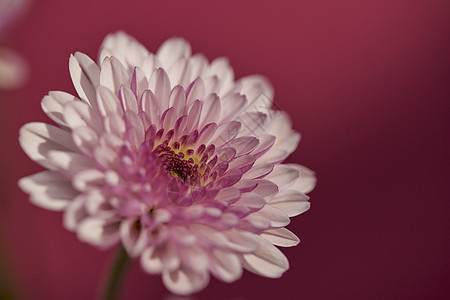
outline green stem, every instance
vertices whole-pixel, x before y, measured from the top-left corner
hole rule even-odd
[[[129,262],[129,258],[123,246],[120,246],[116,256],[112,267],[101,299],[104,300],[113,300],[117,299],[120,291],[121,283]]]

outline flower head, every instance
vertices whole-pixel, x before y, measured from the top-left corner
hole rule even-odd
[[[19,180],[20,187],[29,194],[32,202],[47,209],[64,211],[64,226],[77,233],[80,240],[102,248],[107,248],[122,243],[130,257],[139,258],[143,269],[149,273],[161,273],[164,284],[174,293],[187,294],[201,290],[208,284],[210,274],[225,282],[235,281],[241,276],[243,268],[266,277],[280,277],[288,268],[288,260],[276,246],[295,246],[300,240],[285,227],[292,217],[309,209],[307,193],[314,187],[315,179],[311,171],[298,164],[281,164],[297,147],[300,135],[293,131],[288,116],[283,112],[270,109],[273,91],[267,80],[260,76],[248,76],[236,81],[227,59],[219,58],[210,63],[203,55],[191,55],[190,45],[182,38],[172,38],[163,43],[156,54],[151,53],[137,41],[122,31],[106,36],[101,47],[98,65],[86,55],[78,52],[70,57],[69,69],[78,97],[62,92],[51,92],[42,99],[42,109],[58,126],[41,123],[28,123],[20,130],[20,144],[29,157],[49,170]]]

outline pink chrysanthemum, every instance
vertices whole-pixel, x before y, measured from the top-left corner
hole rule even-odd
[[[84,54],[77,52],[69,60],[70,74],[79,98],[63,92],[51,92],[42,99],[42,109],[58,126],[41,123],[28,123],[20,130],[20,144],[29,157],[49,170],[19,180],[19,184],[35,204],[47,209],[64,211],[64,226],[75,232],[80,240],[106,249],[121,242],[130,257],[140,257],[142,268],[150,274],[161,273],[165,286],[174,293],[187,294],[202,290],[208,283],[211,274],[226,283],[239,279],[243,268],[266,277],[280,277],[289,267],[286,257],[275,246],[295,246],[299,239],[285,227],[292,217],[309,209],[307,193],[313,189],[316,180],[312,172],[298,164],[281,164],[297,147],[300,135],[293,131],[288,117],[284,112],[271,110],[272,86],[261,76],[249,76],[235,81],[233,71],[225,58],[219,58],[210,63],[203,55],[191,55],[191,48],[185,40],[178,38],[169,39],[153,54],[126,33],[119,32],[107,36],[101,47],[98,65]]]

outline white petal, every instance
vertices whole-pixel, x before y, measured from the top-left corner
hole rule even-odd
[[[197,274],[181,268],[175,271],[164,271],[162,278],[165,286],[172,292],[176,294],[182,295],[186,295],[194,293],[201,290],[206,287],[209,282],[209,273],[205,272],[201,274]]]
[[[74,231],[81,221],[88,217],[88,212],[87,214],[84,204],[85,206],[85,196],[81,194],[77,197],[71,202],[69,204],[66,208],[64,212],[63,219],[63,223],[65,228],[71,231]]]
[[[211,62],[211,63],[208,70],[208,75],[213,76],[217,76],[221,85],[220,88],[221,95],[222,95],[231,88],[234,78],[234,72],[227,58],[220,57]]]
[[[121,85],[130,86],[130,77],[127,71],[120,61],[113,56],[111,57],[106,57],[103,61],[101,66],[100,75],[100,85],[107,88],[115,94],[117,94],[121,86]]]
[[[254,136],[258,137],[260,135],[265,131],[267,116],[265,113],[261,112],[249,112],[239,116],[238,120],[242,123],[243,126],[241,132],[240,131],[240,136],[245,135]]]
[[[85,101],[95,108],[96,107],[95,98],[95,89],[99,86],[100,80],[100,71],[98,67],[95,62],[86,55],[77,51],[75,55],[71,55],[69,61],[69,68],[72,81],[77,92],[81,99]]]
[[[123,111],[128,112],[126,111],[134,112],[136,115],[138,112],[138,103],[136,97],[134,93],[129,87],[123,86],[122,86],[119,93],[120,100],[122,105]]]
[[[120,231],[121,239],[126,250],[128,254],[132,257],[137,257],[143,250],[146,245],[147,241],[147,232],[138,228],[136,224],[137,219],[127,219],[121,223],[120,227]]]
[[[198,236],[200,236],[202,241],[214,247],[221,247],[227,244],[228,241],[226,237],[221,232],[206,225],[196,224],[192,224],[194,225],[190,225],[190,230],[196,234]]]
[[[169,107],[173,107],[176,109],[178,117],[183,115],[185,113],[186,99],[186,95],[185,91],[183,87],[179,85],[176,85],[172,90],[170,96],[169,103]]]
[[[251,192],[259,195],[264,198],[265,201],[268,202],[274,198],[277,195],[278,191],[278,186],[272,182],[268,180],[263,179],[257,180],[256,179],[257,184],[256,188]]]
[[[51,150],[48,154],[49,161],[55,166],[64,171],[68,174],[74,174],[85,169],[94,167],[94,162],[89,158],[84,155],[76,153],[61,151],[57,151]]]
[[[18,183],[20,188],[25,192],[30,194],[30,198],[31,202],[43,208],[56,211],[65,209],[68,204],[78,195],[78,191],[74,190],[70,181],[59,173],[51,171],[45,171],[20,179]]]
[[[85,218],[79,225],[77,229],[77,234],[79,239],[81,240],[97,246],[106,247],[112,246],[118,242],[120,237],[119,232],[120,223],[118,221],[93,218]]]
[[[116,96],[110,89],[102,86],[100,86],[97,90],[97,103],[98,109],[103,116],[105,117],[109,115],[114,113],[117,114],[123,114],[123,111],[118,98]]]
[[[186,105],[189,105],[196,100],[203,99],[204,99],[205,95],[205,86],[201,78],[197,78],[186,90],[187,94],[187,98]]]
[[[227,248],[234,251],[241,253],[248,253],[252,252],[257,248],[258,244],[258,236],[252,233],[244,231],[236,230],[225,231],[224,233],[228,240]]]
[[[136,66],[140,66],[145,58],[149,53],[147,49],[140,43],[135,39],[129,35],[122,31],[118,31],[118,32],[107,35],[103,41],[100,50],[101,48],[99,59],[102,63],[106,56],[114,56],[122,62],[126,66],[130,69]]]
[[[217,278],[226,282],[232,282],[238,279],[242,276],[242,267],[240,263],[239,258],[235,254],[217,249],[212,251],[212,260],[213,258],[211,269],[212,274]]]
[[[144,128],[142,123],[138,116],[132,112],[127,112],[125,118],[126,116],[127,123],[129,127],[126,133],[129,140],[134,150],[137,150],[144,140],[145,136]]]
[[[184,131],[184,134],[190,134],[193,130],[197,128],[199,119],[200,118],[202,106],[200,101],[199,100],[195,100],[191,105],[188,112],[186,127]]]
[[[171,83],[167,74],[164,69],[158,67],[153,73],[149,81],[149,89],[153,92],[157,99],[160,107],[162,110],[166,110],[168,107],[171,88]]]
[[[265,179],[271,180],[273,182],[278,186],[280,191],[285,189],[291,186],[297,179],[299,175],[299,171],[297,169],[285,164],[278,164],[274,166],[273,170],[270,174],[265,177]]]
[[[273,146],[265,156],[264,154],[264,159],[267,159],[267,157],[275,155],[270,152],[283,150],[287,152],[287,155],[291,154],[297,147],[300,140],[300,135],[296,132],[292,130],[292,123],[287,113],[282,111],[268,111],[269,119],[266,125],[266,133],[276,136],[277,138]]]
[[[75,143],[80,151],[87,155],[91,155],[96,147],[98,146],[98,136],[95,131],[88,127],[83,126],[85,127],[78,127],[73,130],[72,135],[74,143]]]
[[[204,55],[200,54],[195,54],[189,58],[191,65],[192,70],[191,73],[191,81],[193,81],[202,75],[204,71],[207,67],[208,65],[208,61],[206,57]]]
[[[283,273],[289,269],[289,263],[287,259],[284,254],[269,242],[260,237],[259,238],[259,245],[258,249],[251,254],[243,254],[243,264],[244,268],[250,271],[259,275],[271,278],[279,278]]]
[[[260,235],[261,237],[275,245],[285,247],[297,246],[300,241],[298,237],[293,233],[287,229],[285,228],[278,228],[276,229],[270,229],[265,231]]]
[[[199,134],[199,137],[196,143],[198,145],[205,144],[209,144],[211,138],[214,134],[217,129],[217,127],[216,123],[211,123],[203,127],[203,128]]]
[[[238,115],[244,110],[246,105],[247,105],[247,99],[242,95],[238,94],[234,94],[232,95],[222,99],[221,105],[222,104],[221,116],[220,114],[219,124],[226,121],[235,120]]]
[[[316,184],[317,179],[316,178],[313,171],[303,166],[296,164],[287,164],[291,167],[295,169],[299,172],[299,176],[295,182],[290,188],[290,189],[294,189],[299,191],[303,193],[308,193],[313,190]]]
[[[70,133],[60,128],[43,123],[39,123],[38,122],[25,124],[20,130],[19,142],[26,154],[33,160],[45,167],[52,169],[56,167],[48,158],[49,152],[54,150],[63,151],[77,151],[77,148],[73,142]]]
[[[160,116],[161,112],[160,107],[158,100],[154,94],[151,90],[145,90],[143,94],[140,105],[142,111],[146,113],[149,117],[152,124],[154,124],[158,125],[160,120]]]
[[[192,82],[190,81],[191,75],[191,68],[190,61],[184,58],[179,60],[169,68],[168,73],[170,80],[173,84],[174,85],[180,85],[184,87],[188,87],[186,86]]]
[[[141,68],[135,66],[134,71],[131,79],[130,86],[130,87],[133,93],[134,93],[137,100],[141,99],[141,97],[143,93],[147,88],[148,90],[148,80],[144,72]]]
[[[255,211],[261,209],[266,203],[266,202],[263,198],[256,194],[252,193],[243,193],[240,198],[235,204],[233,207],[242,207],[247,208],[251,211]]]
[[[93,109],[88,105],[80,101],[66,103],[64,107],[64,118],[66,122],[70,128],[74,129],[78,127],[86,126],[91,128],[98,133],[100,133],[103,131],[101,118],[98,112]]]
[[[231,141],[227,144],[227,146],[232,147],[236,149],[236,156],[239,156],[244,155],[249,153],[258,146],[259,142],[257,138],[249,136],[242,136],[237,138],[236,138]]]
[[[309,197],[302,193],[296,190],[286,190],[279,193],[274,199],[270,201],[270,205],[278,208],[282,210],[290,217],[298,215],[308,210],[310,207]]]
[[[126,125],[124,120],[121,115],[119,115],[115,113],[110,113],[104,120],[104,128],[106,132],[111,133],[120,138],[123,138],[123,136],[126,130]]]
[[[191,49],[189,43],[185,40],[181,38],[172,38],[165,41],[159,48],[157,52],[157,56],[165,69],[169,69],[174,63],[180,59],[189,57],[191,54]]]
[[[201,116],[199,122],[199,128],[201,129],[207,124],[209,124],[213,122],[217,122],[220,116],[221,106],[220,99],[217,95],[213,94],[210,94],[205,100],[203,104]]]
[[[49,94],[42,99],[41,104],[42,110],[54,121],[59,124],[64,126],[68,126],[64,118],[64,105],[71,102],[76,101],[81,101],[74,96],[64,92],[56,91],[50,92]]]
[[[142,70],[144,73],[147,79],[148,80],[156,69],[162,66],[160,61],[157,57],[156,55],[150,54],[144,59],[144,60],[141,66]]]
[[[290,220],[287,214],[281,210],[268,204],[269,205],[266,205],[260,210],[253,214],[264,218],[270,221],[271,227],[283,227],[289,224]]]
[[[253,166],[250,170],[243,175],[243,179],[255,179],[262,178],[266,176],[271,172],[273,171],[274,167],[274,165],[270,163],[263,163],[265,164],[261,164]]]
[[[180,264],[180,260],[176,248],[171,244],[170,243],[160,246],[153,246],[146,249],[142,252],[141,259],[141,265],[145,271],[151,274],[155,274],[160,273],[164,270],[170,271],[179,268]]]
[[[205,251],[202,247],[195,244],[186,247],[178,248],[178,252],[182,260],[182,265],[187,269],[197,274],[201,274],[207,272],[209,268],[209,261],[208,256]]]
[[[162,123],[162,127],[165,131],[166,132],[174,128],[175,123],[177,119],[177,115],[176,111],[174,107],[171,107],[164,112],[161,118]]]
[[[247,111],[254,111],[267,112],[272,105],[273,99],[273,88],[267,79],[261,76],[257,75],[252,75],[250,76],[244,77],[237,81],[236,85],[238,88],[237,92],[245,95],[248,100],[248,105],[246,108]]]
[[[105,182],[105,176],[104,172],[102,172],[96,169],[86,169],[81,171],[76,174],[73,180],[73,184],[76,189],[80,191],[85,191],[95,189],[99,189]]]
[[[227,143],[231,140],[236,137],[240,130],[242,126],[240,122],[236,121],[229,121],[231,122],[226,122],[221,124],[217,129],[215,133],[211,139],[213,144],[217,146],[221,146]]]

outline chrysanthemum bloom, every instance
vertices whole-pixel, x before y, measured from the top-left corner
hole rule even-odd
[[[151,53],[137,41],[123,32],[108,35],[101,46],[98,65],[86,55],[78,52],[70,57],[69,70],[79,98],[63,92],[51,92],[42,99],[42,109],[58,126],[41,123],[28,123],[20,130],[20,144],[29,157],[49,170],[19,180],[19,184],[35,204],[47,209],[64,211],[64,224],[67,229],[75,231],[79,239],[102,248],[108,248],[121,243],[132,258],[139,258],[143,269],[150,274],[160,273],[165,286],[174,293],[187,294],[201,290],[207,285],[211,274],[222,281],[231,282],[241,277],[243,268],[260,275],[275,278],[280,277],[289,267],[287,259],[275,245],[284,247],[298,245],[299,239],[285,227],[293,217],[307,210],[309,205],[307,193],[314,187],[315,179],[312,171],[298,164],[281,164],[297,147],[300,135],[293,131],[288,117],[284,112],[271,110],[266,99],[272,99],[273,91],[268,81],[259,76],[251,76],[235,81],[233,71],[226,59],[219,58],[210,63],[203,55],[191,55],[191,48],[185,40],[175,37],[163,43],[155,55]]]

